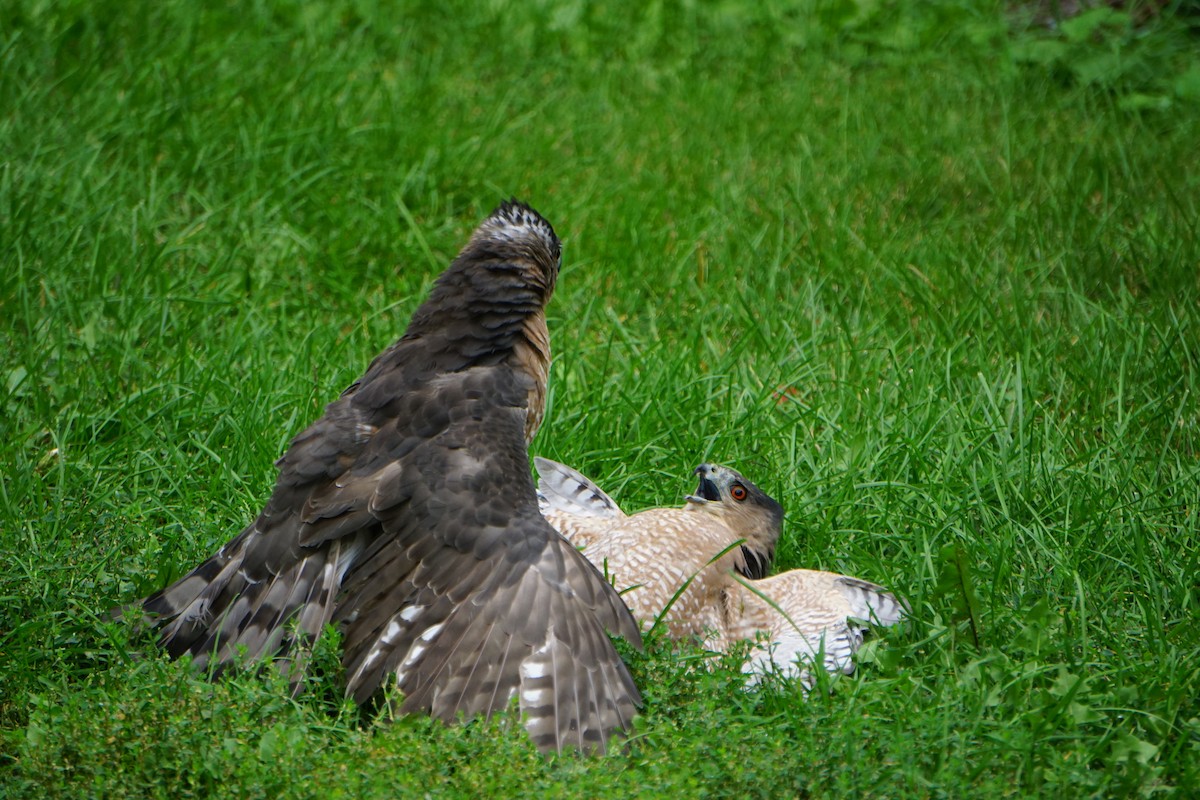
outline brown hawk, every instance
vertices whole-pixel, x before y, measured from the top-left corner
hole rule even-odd
[[[546,518],[612,580],[633,613],[647,629],[661,616],[672,638],[695,637],[711,649],[723,652],[744,639],[756,642],[745,669],[754,677],[774,669],[809,681],[805,665],[819,661],[828,672],[853,672],[852,655],[860,647],[866,623],[891,626],[906,613],[901,601],[879,585],[834,573],[798,569],[765,578],[782,526],[782,506],[733,469],[711,464],[698,466],[699,486],[681,508],[653,508],[628,516],[596,484],[572,468],[537,457],[539,503]]]
[[[448,722],[505,709],[515,697],[529,735],[542,750],[604,750],[611,735],[627,729],[641,698],[606,631],[640,644],[639,629],[617,593],[590,563],[558,535],[540,514],[526,450],[542,419],[551,354],[544,310],[560,268],[560,244],[550,224],[527,205],[512,200],[499,206],[478,228],[414,314],[406,331],[310,427],[295,438],[281,459],[275,489],[257,519],[190,574],[137,604],[161,629],[161,642],[173,657],[187,654],[219,671],[237,661],[277,660],[298,688],[306,649],[330,622],[342,629],[347,693],[361,704],[387,681],[403,692],[400,712],[426,712]]]

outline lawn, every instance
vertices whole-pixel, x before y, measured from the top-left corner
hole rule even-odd
[[[985,2],[462,3],[13,1],[0,8],[0,614],[0,795],[15,797],[398,797],[417,796],[750,797],[1189,796],[1200,780],[1200,40],[1195,15],[1130,21],[1103,10],[1050,30],[1023,25],[1019,13]],[[809,696],[782,678],[745,692],[735,664],[651,638],[642,653],[623,648],[646,703],[626,749],[601,759],[540,756],[511,719],[449,727],[421,718],[383,719],[341,701],[335,641],[321,651],[310,690],[293,701],[277,676],[249,674],[211,684],[106,613],[175,579],[251,520],[271,490],[275,457],[404,328],[413,309],[483,215],[509,195],[526,200],[552,221],[565,244],[563,270],[548,315],[555,356],[546,422],[530,450],[586,472],[628,509],[680,503],[705,459],[736,466],[788,510],[776,566],[833,569],[887,585],[911,601],[912,620],[871,639],[855,676],[826,682]]]

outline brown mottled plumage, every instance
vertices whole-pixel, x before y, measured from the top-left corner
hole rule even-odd
[[[552,293],[560,264],[560,244],[549,223],[527,206],[505,202],[484,221],[412,317],[409,327],[317,421],[295,438],[281,460],[275,490],[256,520],[190,574],[138,604],[161,628],[161,641],[170,653],[225,668],[243,651],[245,660],[277,659],[299,685],[305,649],[331,621],[342,628],[348,694],[367,702],[386,681],[396,683],[404,696],[400,711],[429,713],[447,722],[505,709],[515,696],[532,740],[543,750],[604,750],[611,735],[628,729],[640,696],[605,631],[640,642],[639,630],[622,601],[591,564],[557,535],[539,512],[526,449],[542,418],[550,356],[544,308]]]
[[[708,463],[697,468],[699,487],[682,508],[655,508],[628,516],[590,480],[569,467],[537,457],[539,501],[547,520],[612,579],[636,618],[647,628],[663,614],[667,629],[674,638],[697,637],[712,649],[724,652],[743,639],[757,642],[745,669],[754,676],[776,668],[787,674],[806,676],[805,665],[819,659],[828,672],[853,672],[852,656],[861,643],[866,621],[888,626],[903,618],[903,604],[881,586],[838,574],[797,569],[765,578],[782,527],[783,507],[736,471]]]

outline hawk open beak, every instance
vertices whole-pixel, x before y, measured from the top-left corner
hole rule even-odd
[[[708,464],[702,464],[693,472],[700,477],[698,488],[694,496],[688,496],[688,500],[693,502],[708,501],[720,501],[720,491],[716,485],[709,477],[712,471],[712,466]]]

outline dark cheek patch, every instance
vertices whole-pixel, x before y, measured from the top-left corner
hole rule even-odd
[[[768,564],[766,559],[762,557],[755,551],[745,545],[741,545],[741,550],[746,562],[746,566],[744,572],[745,577],[756,580],[762,579],[767,576]]]

